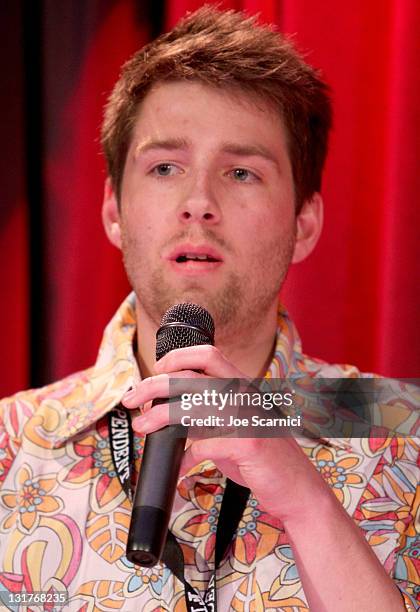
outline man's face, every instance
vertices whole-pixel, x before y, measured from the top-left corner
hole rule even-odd
[[[278,293],[293,255],[296,227],[292,170],[287,150],[285,129],[279,116],[268,105],[258,104],[246,94],[233,94],[201,84],[178,82],[158,84],[147,96],[140,107],[127,157],[121,188],[120,221],[123,256],[129,279],[146,314],[157,324],[165,311],[176,302],[191,301],[204,306],[214,317],[217,330],[226,334],[248,329],[277,308]]]

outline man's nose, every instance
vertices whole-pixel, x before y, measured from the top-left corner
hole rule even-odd
[[[210,178],[205,176],[192,179],[184,196],[178,207],[178,218],[183,223],[201,222],[212,225],[220,222],[221,218],[221,212],[219,204],[211,184]]]

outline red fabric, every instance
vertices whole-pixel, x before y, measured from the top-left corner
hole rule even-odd
[[[387,149],[386,171],[383,175],[385,186],[383,229],[383,262],[380,279],[381,293],[381,307],[377,325],[382,332],[378,337],[376,348],[380,370],[420,376],[419,290],[420,281],[419,248],[420,208],[417,201],[420,188],[418,137],[420,130],[420,113],[419,109],[420,87],[420,73],[417,67],[420,54],[420,7],[415,0],[403,3],[396,2],[394,8],[394,26],[391,37],[390,70],[392,86],[389,93],[389,115],[391,119],[387,131]],[[385,249],[390,253],[385,259]]]
[[[73,94],[62,110],[60,121],[62,137],[50,154],[46,170],[46,181],[50,204],[49,216],[51,220],[48,230],[48,260],[50,285],[47,299],[49,314],[50,379],[55,379],[94,362],[104,326],[112,315],[118,302],[128,293],[129,287],[122,270],[120,253],[109,244],[101,227],[101,210],[105,165],[100,149],[99,133],[104,103],[118,76],[121,65],[133,52],[147,41],[146,34],[136,29],[135,2],[118,2],[92,38],[86,51],[78,82],[74,85]]]
[[[21,3],[11,3],[2,6],[0,25],[0,36],[3,51],[0,56],[1,92],[0,100],[1,110],[1,132],[2,154],[0,169],[1,196],[0,201],[0,267],[1,271],[0,310],[1,339],[0,352],[0,395],[6,395],[29,385],[29,307],[28,303],[29,285],[29,255],[28,214],[25,187],[25,159],[24,138],[25,130],[22,120],[24,113],[24,100],[23,57],[21,40],[23,19]]]
[[[17,199],[1,225],[0,230],[0,251],[3,263],[1,299],[0,304],[2,335],[0,358],[0,388],[3,395],[10,394],[20,388],[28,386],[29,380],[29,362],[28,357],[29,335],[29,323],[28,300],[29,289],[28,268],[28,242],[26,206],[23,199]]]
[[[419,376],[420,367],[420,339],[418,322],[419,270],[417,236],[420,219],[417,197],[420,187],[420,175],[416,166],[417,134],[420,128],[420,77],[416,59],[420,50],[420,6],[414,2],[356,2],[340,4],[339,11],[335,2],[309,3],[300,0],[283,1],[282,28],[288,32],[297,32],[296,39],[304,49],[312,49],[309,60],[322,69],[333,90],[335,109],[335,125],[323,190],[326,207],[326,223],[323,239],[312,257],[293,271],[284,297],[299,326],[306,350],[331,360],[352,362],[364,369],[399,377]]]

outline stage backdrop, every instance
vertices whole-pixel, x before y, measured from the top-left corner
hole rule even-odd
[[[105,170],[98,142],[101,109],[124,60],[150,38],[172,26],[185,12],[199,7],[202,2],[182,0],[152,1],[110,0],[26,2],[22,0],[0,6],[1,55],[2,193],[0,215],[2,345],[0,354],[1,394],[9,394],[25,386],[43,384],[93,363],[103,327],[128,291],[118,252],[108,245],[101,228],[100,211]],[[331,361],[355,363],[365,370],[401,377],[420,375],[420,340],[418,306],[420,262],[416,243],[420,227],[418,141],[420,130],[420,36],[420,4],[415,0],[386,0],[339,3],[332,0],[236,0],[221,5],[260,14],[260,20],[277,24],[280,30],[291,34],[310,62],[322,70],[333,91],[335,122],[323,188],[327,217],[322,241],[309,260],[293,268],[282,296],[300,329],[305,351]]]

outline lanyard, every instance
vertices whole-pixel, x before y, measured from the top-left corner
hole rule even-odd
[[[172,532],[168,530],[167,539],[162,560],[171,571],[184,585],[186,605],[188,612],[217,612],[216,587],[216,572],[235,533],[248,499],[250,490],[232,481],[227,479],[217,527],[215,550],[215,568],[203,597],[185,580],[185,567],[182,549]],[[129,412],[120,405],[109,412],[108,421],[111,452],[114,466],[122,487],[130,500],[132,500],[131,479],[131,467],[133,463],[133,432]]]

